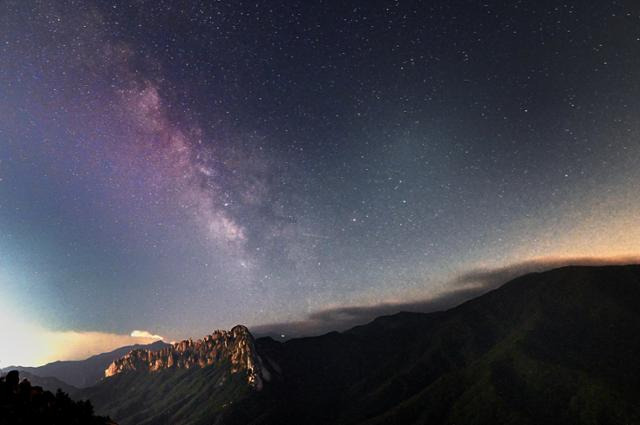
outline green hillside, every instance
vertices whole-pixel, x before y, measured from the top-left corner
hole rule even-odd
[[[222,364],[199,369],[170,369],[154,372],[123,373],[105,380],[96,386],[84,391],[82,397],[91,399],[102,413],[107,413],[118,420],[119,425],[176,424],[207,424],[223,410],[231,407],[233,401],[245,397],[250,390],[247,385],[246,378],[242,372],[230,374],[228,364]]]
[[[404,424],[640,424],[640,315],[640,266],[623,267],[570,267],[518,278],[500,288],[446,312],[433,314],[404,313],[383,318],[341,334],[336,333],[279,344],[258,339],[258,348],[282,366],[284,380],[271,388],[272,394],[261,394],[244,402],[225,423],[247,423],[259,413],[270,412],[259,423]]]

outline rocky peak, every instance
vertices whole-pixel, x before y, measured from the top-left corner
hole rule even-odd
[[[223,330],[217,330],[202,339],[194,341],[190,339],[178,342],[158,351],[139,349],[133,350],[111,363],[105,371],[105,378],[129,371],[144,371],[153,372],[170,368],[201,368],[213,365],[220,365],[226,362],[230,365],[231,373],[246,372],[249,385],[259,390],[262,386],[262,362],[255,349],[253,336],[245,326],[237,325],[229,331]]]

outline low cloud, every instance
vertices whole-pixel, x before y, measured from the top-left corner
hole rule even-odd
[[[43,336],[43,340],[45,344],[42,354],[47,353],[46,358],[40,361],[44,363],[57,360],[79,360],[87,358],[93,355],[110,351],[123,346],[137,344],[148,344],[158,340],[157,335],[144,335],[144,333],[139,335],[132,335],[98,332],[78,332],[74,331],[54,332],[48,331]]]
[[[130,335],[131,337],[138,338],[146,338],[154,340],[163,340],[165,339],[161,336],[156,334],[153,334],[147,331],[141,330],[133,330]]]
[[[485,292],[485,288],[460,288],[435,297],[402,303],[383,303],[372,305],[340,307],[322,310],[309,314],[305,320],[290,322],[275,323],[251,327],[252,333],[257,336],[271,336],[275,338],[288,338],[317,335],[336,330],[341,331],[359,325],[367,323],[377,317],[397,313],[402,311],[421,312],[428,312],[439,311],[451,308],[467,300],[475,297]]]
[[[148,344],[156,341],[162,337],[144,331],[134,331],[130,335],[104,332],[82,331],[51,331],[33,323],[18,321],[14,315],[0,313],[0,334],[2,338],[0,345],[0,368],[11,366],[37,366],[59,360],[80,360],[124,346],[136,344]]]
[[[571,265],[578,266],[594,266],[613,265],[640,264],[640,256],[631,256],[603,257],[542,257],[497,268],[485,267],[480,267],[472,269],[462,274],[454,280],[453,284],[457,287],[472,285],[483,287],[487,289],[492,289],[501,285],[519,276],[529,273],[540,272],[552,269]]]
[[[450,290],[437,296],[400,303],[382,303],[373,305],[347,306],[322,310],[309,314],[306,319],[299,321],[267,324],[252,327],[251,331],[257,336],[271,336],[275,338],[288,338],[317,335],[336,330],[345,330],[357,325],[365,324],[380,316],[394,314],[402,311],[427,313],[449,309],[498,287],[519,276],[529,273],[538,272],[571,265],[588,266],[640,264],[640,256],[622,256],[618,257],[544,257],[500,267],[480,267],[471,269],[461,274],[450,282]]]

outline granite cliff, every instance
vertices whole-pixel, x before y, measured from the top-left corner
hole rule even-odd
[[[184,369],[199,368],[226,363],[230,365],[230,373],[246,372],[248,384],[259,391],[263,384],[263,377],[268,378],[268,373],[262,370],[261,361],[255,349],[253,336],[245,326],[237,325],[229,331],[223,330],[217,330],[204,338],[194,341],[190,339],[175,343],[157,351],[142,349],[135,349],[110,364],[104,372],[105,378],[132,371],[143,371],[154,372],[171,368]]]

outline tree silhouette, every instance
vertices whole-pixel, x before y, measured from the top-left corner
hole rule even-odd
[[[91,401],[74,401],[59,388],[55,395],[48,391],[44,391],[41,386],[34,386],[26,379],[19,381],[19,372],[14,370],[9,372],[6,376],[0,379],[0,425],[42,424],[61,425],[116,425],[108,418],[95,416]]]

